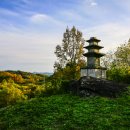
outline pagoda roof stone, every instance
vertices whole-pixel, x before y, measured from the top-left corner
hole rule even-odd
[[[92,48],[97,49],[105,48],[103,47],[98,45],[92,44],[94,45],[89,45],[83,48],[90,49],[94,49]]]
[[[92,52],[88,52],[84,54],[82,54],[86,57],[101,57],[105,55],[104,53]]]
[[[86,41],[89,42],[89,43],[95,41],[96,42],[100,42],[102,40],[100,40],[95,37],[92,37],[88,40]]]

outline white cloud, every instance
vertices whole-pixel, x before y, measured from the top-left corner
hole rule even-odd
[[[32,15],[30,19],[31,19],[32,22],[37,23],[42,23],[50,19],[50,17],[44,14],[34,14],[36,15]]]
[[[86,6],[97,6],[99,4],[94,0],[83,0],[83,4]]]
[[[109,14],[110,10],[107,10],[107,8],[101,5],[99,5],[99,3],[97,1],[93,0],[85,0],[81,1],[81,2],[79,6],[79,7],[78,11],[79,9],[82,14],[80,15],[83,16],[86,21],[90,20],[91,23],[95,23],[100,22],[103,20],[107,20],[108,19],[107,15]],[[93,20],[95,21],[92,21]]]
[[[90,5],[92,6],[96,6],[99,5],[95,2],[91,2]]]
[[[49,16],[49,15],[37,13],[38,14],[35,14],[30,17],[30,21],[35,24],[45,24],[46,22],[46,25],[50,25],[48,26],[53,25],[53,26],[58,25],[60,28],[62,26],[63,28],[64,24],[63,22],[53,18],[54,17]]]

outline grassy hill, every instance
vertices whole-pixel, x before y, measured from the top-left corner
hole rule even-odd
[[[129,130],[130,128],[130,95],[126,94],[116,99],[110,99],[102,97],[97,97],[81,98],[76,96],[68,95],[54,95],[50,97],[39,98],[35,98],[30,100],[19,103],[13,106],[10,106],[3,108],[0,109],[0,130]]]

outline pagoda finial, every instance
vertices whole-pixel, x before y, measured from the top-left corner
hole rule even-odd
[[[95,41],[96,42],[100,42],[102,40],[100,40],[95,37],[90,37],[90,39],[86,41],[90,43],[91,42]]]

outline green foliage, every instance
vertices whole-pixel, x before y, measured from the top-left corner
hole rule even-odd
[[[0,82],[0,107],[2,107],[12,104],[16,104],[14,103],[18,102],[22,100],[25,100],[27,98],[19,88],[20,86],[16,84],[11,80],[7,82],[5,79],[1,84]]]
[[[18,83],[23,83],[24,81],[24,80],[20,74],[16,74],[4,71],[0,71],[0,81],[1,83],[4,79],[7,80],[12,79],[14,81]]]
[[[108,79],[118,81],[116,82],[130,83],[130,67],[128,66],[112,66],[110,70],[107,71],[107,75]]]
[[[116,58],[118,61],[119,62],[124,63],[128,65],[130,65],[130,38],[129,41],[127,43],[123,44],[120,45],[117,49],[115,53]]]
[[[47,76],[40,74],[35,74],[27,72],[17,71],[0,71],[0,107],[3,107],[14,104],[17,102],[28,99],[41,96],[44,95],[47,91],[46,87],[44,82],[49,78]],[[45,84],[48,85],[48,83]]]
[[[12,80],[11,79],[7,81],[5,80],[4,79],[2,83],[0,83],[0,107],[4,107],[6,106],[15,104],[17,102],[29,99],[36,97],[38,97],[46,95],[46,94],[48,91],[47,87],[44,86],[46,85],[36,85],[32,83],[21,85],[16,83]],[[48,86],[49,89],[52,89],[50,88],[52,87]]]
[[[45,75],[39,74],[35,74],[27,72],[19,71],[0,71],[0,81],[1,83],[4,79],[7,80],[11,79],[12,80],[16,83],[21,84],[26,84],[30,83],[37,84],[43,84],[45,78],[47,78],[47,76]]]
[[[29,84],[25,85],[27,86],[23,85],[25,86],[19,86],[22,88],[20,88],[24,94],[25,95],[29,98],[28,99],[36,97],[41,95],[45,90],[45,86],[43,85],[36,85],[31,83]]]
[[[118,81],[116,82],[130,83],[130,41],[129,39],[128,43],[122,44],[119,46],[113,55],[114,55],[112,59],[112,56],[110,56],[112,62],[111,63],[109,66],[107,73],[107,77],[108,79]]]
[[[59,70],[54,72],[53,77],[53,78],[57,79],[66,80],[70,80],[77,79],[77,81],[80,77],[80,68],[81,68],[85,66],[85,62],[84,61],[80,61],[80,63],[74,64],[70,64],[68,63],[64,68],[60,69]]]
[[[110,69],[112,64],[115,59],[116,58],[114,52],[115,54],[115,52],[111,50],[112,51],[108,51],[105,55],[106,56],[101,57],[101,66],[106,67],[104,68]]]
[[[83,51],[84,41],[82,37],[82,33],[74,27],[69,30],[68,27],[63,35],[62,45],[57,45],[56,48],[55,53],[57,57],[58,61],[54,63],[55,74],[53,74],[57,77],[59,77],[64,80],[79,79],[80,75],[80,68],[84,66],[85,64],[84,58],[83,55]]]
[[[60,89],[60,93],[68,93],[68,90],[70,86],[69,87],[70,81],[71,80],[62,80]]]
[[[67,82],[59,78],[57,78],[54,76],[49,77],[42,75],[38,74],[34,74],[26,72],[18,71],[11,71],[5,72],[7,71],[1,71],[0,74],[0,81],[1,79],[0,88],[0,107],[4,107],[6,106],[15,104],[17,102],[33,98],[37,97],[41,97],[49,96],[54,94],[58,94],[65,93],[66,88],[65,84],[68,86],[65,82]],[[16,80],[19,76],[22,77],[23,81],[24,82],[20,82],[20,80]],[[15,76],[15,80],[14,78]]]
[[[123,95],[122,97],[115,99],[111,99],[99,97],[81,98],[75,96],[67,95],[54,95],[50,97],[38,98],[34,99],[20,103],[14,106],[10,106],[4,109],[0,109],[0,129],[4,130],[5,129],[13,130],[16,129],[29,130],[27,129],[36,130],[36,129],[43,130],[117,130],[129,130],[130,128],[130,108],[129,110],[130,102],[130,95]]]
[[[33,74],[25,72],[17,71],[11,71],[7,72],[4,71],[0,72],[0,79],[3,80],[0,84],[0,107],[6,107],[6,106],[15,104],[17,102],[33,98],[37,97],[41,97],[49,96],[51,95],[64,93],[66,88],[65,83],[65,81],[59,78],[57,79],[56,80],[54,76],[48,78],[46,75],[46,77],[43,75],[37,74]],[[18,78],[20,74],[24,82],[22,83],[18,80],[16,81]],[[14,74],[16,78],[14,79]]]
[[[59,94],[64,94],[68,92],[67,89],[69,86],[70,80],[55,79],[52,75],[51,81],[50,79],[50,83],[49,80],[45,85],[45,89],[43,93],[42,92],[43,95],[41,96],[49,96]]]

